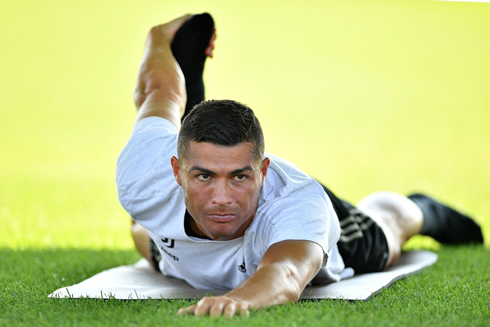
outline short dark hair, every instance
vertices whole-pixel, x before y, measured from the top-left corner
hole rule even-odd
[[[224,146],[234,146],[244,142],[251,142],[253,145],[253,152],[254,160],[258,161],[262,159],[264,155],[264,139],[262,129],[259,121],[255,115],[252,109],[245,105],[232,100],[208,100],[200,103],[193,108],[184,119],[179,133],[178,142],[178,150],[179,160],[184,159],[190,141],[201,142],[206,142],[217,145]]]

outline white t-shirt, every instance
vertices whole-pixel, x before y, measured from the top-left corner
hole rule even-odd
[[[132,218],[147,229],[162,254],[160,269],[164,275],[183,279],[195,288],[204,289],[234,289],[255,272],[265,252],[272,244],[286,240],[307,240],[318,243],[324,251],[324,265],[317,278],[323,283],[338,281],[345,267],[336,245],[340,235],[339,223],[330,201],[320,185],[294,165],[280,158],[267,154],[271,161],[267,175],[259,197],[259,205],[254,219],[242,237],[228,241],[215,241],[189,236],[185,233],[184,218],[186,210],[183,191],[174,178],[170,162],[171,157],[177,154],[177,142],[178,132],[175,126],[164,118],[150,117],[138,122],[129,141],[119,157],[117,164],[116,178],[119,199],[122,205]]]

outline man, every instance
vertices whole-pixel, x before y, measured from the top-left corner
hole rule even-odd
[[[407,197],[389,192],[379,192],[366,197],[355,207],[342,200],[290,163],[264,152],[264,141],[260,124],[250,108],[232,100],[204,101],[202,74],[206,57],[213,54],[215,35],[214,20],[207,14],[193,16],[187,15],[150,30],[135,92],[135,101],[138,113],[133,134],[118,160],[117,175],[118,192],[121,203],[134,220],[132,233],[138,251],[164,274],[183,279],[196,288],[211,289],[232,289],[225,296],[205,297],[195,305],[180,309],[179,314],[222,316],[247,315],[249,308],[260,308],[298,300],[307,283],[331,283],[358,273],[380,271],[396,261],[403,245],[410,237],[419,233],[431,236],[444,243],[459,244],[484,241],[480,229],[473,220],[426,196],[418,194]]]

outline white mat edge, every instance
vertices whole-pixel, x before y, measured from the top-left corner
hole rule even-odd
[[[437,261],[437,254],[424,250],[404,252],[405,257],[401,257],[409,260],[411,255],[417,254],[425,256],[424,262],[420,263],[413,263],[405,267],[402,260],[386,270],[386,271],[375,273],[375,276],[383,277],[388,282],[382,282],[375,291],[360,290],[358,296],[345,296],[334,294],[339,292],[333,292],[329,295],[330,289],[334,288],[338,288],[342,285],[348,285],[357,280],[368,278],[370,274],[359,275],[336,283],[323,286],[317,286],[307,287],[301,296],[300,300],[319,300],[327,298],[349,300],[359,300],[366,301],[390,286],[395,282],[411,275],[420,273],[423,269],[431,265]],[[206,295],[218,296],[225,294],[228,290],[208,290],[178,287],[173,285],[164,289],[159,289],[159,296],[145,295],[148,293],[142,292],[138,295],[138,291],[134,288],[134,298],[131,291],[130,295],[120,296],[111,292],[104,293],[102,290],[96,292],[101,294],[97,296],[86,294],[86,296],[80,295],[75,296],[70,293],[69,289],[77,286],[90,279],[110,270],[110,269],[93,276],[77,284],[70,286],[61,288],[48,295],[48,297],[57,299],[64,298],[92,298],[99,299],[138,300],[154,299],[159,300],[186,299],[188,300],[200,298]],[[111,269],[125,267],[135,267],[136,264],[116,267]],[[186,283],[179,280],[174,280],[185,287]],[[404,268],[410,268],[401,273],[396,271]]]

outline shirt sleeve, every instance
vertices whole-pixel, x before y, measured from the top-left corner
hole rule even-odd
[[[156,204],[151,203],[152,199],[161,199],[170,193],[175,192],[179,185],[175,181],[171,167],[170,160],[173,155],[178,155],[176,150],[178,133],[177,129],[170,121],[157,117],[148,117],[137,122],[130,138],[117,160],[116,173],[116,181],[119,200],[121,204],[134,220],[143,213]]]
[[[317,243],[322,247],[324,254],[324,260],[323,265],[325,265],[331,251],[335,246],[340,236],[340,228],[338,219],[330,201],[322,190],[316,190],[316,182],[312,180],[312,184],[305,188],[315,191],[305,192],[303,188],[296,196],[290,196],[281,200],[280,204],[272,205],[267,211],[267,218],[270,228],[268,232],[267,248],[276,243],[287,240],[305,240]]]

